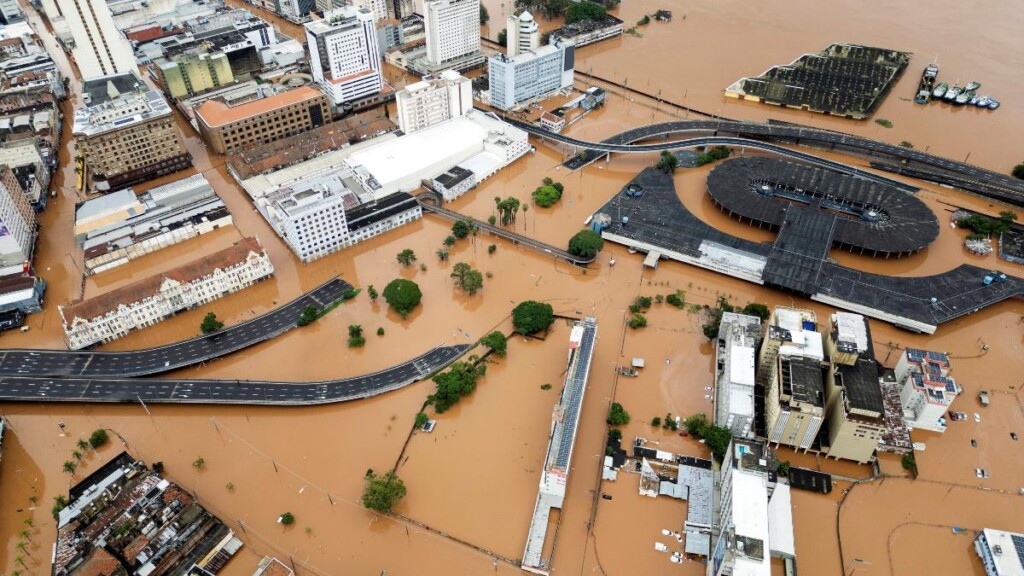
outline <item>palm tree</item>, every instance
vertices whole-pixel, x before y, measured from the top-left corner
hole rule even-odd
[[[24,524],[31,527],[35,525],[34,524],[33,521],[31,517],[27,517],[23,519],[23,524]]]
[[[63,465],[63,471],[66,473],[73,474],[76,468],[75,462],[69,461],[65,461]]]
[[[21,552],[30,556],[30,554],[26,551],[27,545],[24,541],[20,541],[16,544],[16,548]]]
[[[74,457],[76,461],[81,461],[81,460],[83,456],[81,452],[77,450],[73,452],[73,457]]]
[[[86,450],[90,448],[90,445],[87,440],[83,439],[79,439],[76,444],[77,448],[80,450]]]
[[[15,562],[19,564],[24,568],[25,568],[24,556],[18,556],[16,557]]]
[[[31,540],[31,533],[28,529],[24,529],[19,532],[19,537],[27,540]]]

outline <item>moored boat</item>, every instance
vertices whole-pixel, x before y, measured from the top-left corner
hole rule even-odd
[[[936,86],[932,94],[934,98],[942,98],[948,90],[948,84],[943,82]]]
[[[944,98],[946,101],[951,102],[955,101],[956,97],[959,96],[962,90],[958,85],[954,84],[954,85],[946,91]]]
[[[988,104],[988,108],[992,110],[996,110],[1000,106],[1000,102],[998,100],[994,99],[990,99],[990,103]]]
[[[965,90],[971,91],[975,91],[979,89],[981,87],[981,83],[974,81],[970,82],[969,82],[965,88]]]

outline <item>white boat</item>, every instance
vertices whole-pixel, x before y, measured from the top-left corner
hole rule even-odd
[[[988,104],[988,108],[992,110],[996,110],[1000,106],[1000,102],[999,101],[994,99],[990,99],[990,103]]]

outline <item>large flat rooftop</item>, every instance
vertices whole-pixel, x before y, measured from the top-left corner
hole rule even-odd
[[[937,275],[918,277],[894,277],[852,269],[807,252],[787,252],[776,247],[788,245],[785,228],[773,244],[754,242],[721,232],[699,219],[684,206],[677,195],[671,177],[653,168],[644,170],[595,213],[595,218],[603,215],[608,221],[602,232],[603,237],[645,252],[658,251],[661,256],[760,284],[766,284],[801,294],[826,304],[888,322],[913,331],[933,333],[938,325],[1010,298],[1024,296],[1024,280],[971,265],[964,265]]]
[[[752,99],[767,103],[860,119],[870,116],[905,69],[911,57],[909,53],[882,48],[836,43],[815,54],[804,54],[788,65],[773,66],[757,77],[742,78],[725,90],[727,95]]]

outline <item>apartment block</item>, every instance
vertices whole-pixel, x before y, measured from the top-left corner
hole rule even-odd
[[[86,108],[76,110],[72,132],[79,152],[83,156],[96,190],[106,191],[123,187],[190,167],[191,158],[185,147],[170,107],[158,92],[150,89],[132,72],[85,81],[83,87]]]
[[[952,402],[962,391],[950,374],[951,370],[950,358],[945,353],[912,349],[907,349],[900,357],[894,370],[899,390],[904,419],[911,428],[923,429],[943,433],[946,429],[945,416]]]
[[[393,5],[389,6],[391,4],[390,0],[352,0],[351,5],[358,9],[365,9],[372,13],[375,21],[386,19],[390,17],[389,7],[393,7]]]
[[[193,110],[201,136],[213,151],[220,154],[229,154],[248,146],[264,144],[317,128],[330,121],[331,116],[330,101],[317,87],[306,86],[232,106],[218,98],[207,100]]]
[[[523,11],[519,16],[511,15],[507,18],[506,27],[506,36],[507,56],[511,58],[528,51],[534,50],[540,47],[540,28],[529,11]]]
[[[406,193],[398,193],[377,199],[360,199],[358,194],[343,181],[343,173],[333,172],[297,181],[270,194],[260,203],[270,224],[289,245],[303,262],[309,262],[406,224],[422,217],[422,209],[413,197]]]
[[[817,321],[813,312],[788,308],[777,307],[771,316],[760,351],[758,383],[765,387],[765,416],[767,437],[770,442],[808,450],[814,445],[824,420],[825,412],[823,377],[824,348],[821,334],[816,331]]]
[[[396,94],[399,129],[408,134],[450,119],[464,116],[473,108],[471,81],[455,71],[450,70],[441,73],[438,78],[427,78],[420,82],[410,84]]]
[[[791,496],[789,485],[779,481],[776,472],[776,461],[773,451],[761,442],[734,438],[727,451],[716,482],[718,505],[717,531],[713,535],[712,552],[705,571],[706,576],[771,576],[771,557],[790,559],[795,557]]]
[[[845,459],[866,463],[873,459],[881,441],[887,431],[885,402],[881,379],[881,368],[874,359],[870,331],[866,318],[858,314],[843,312],[836,312],[830,315],[830,327],[825,342],[829,357],[829,366],[826,383],[827,438],[823,443],[823,449],[829,457]]]
[[[36,218],[35,213],[13,172],[6,166],[0,166],[0,277],[22,272],[26,262],[31,262],[33,254],[36,235]]]
[[[716,386],[714,420],[715,425],[730,429],[733,435],[740,438],[752,438],[755,433],[754,425],[755,417],[755,356],[761,337],[761,320],[756,317],[727,312],[722,315],[716,346]]]
[[[154,325],[181,311],[191,309],[247,287],[272,275],[274,270],[267,253],[256,238],[245,238],[233,246],[192,262],[89,299],[77,301],[58,307],[68,346],[75,350],[121,338],[132,331]]]
[[[137,71],[137,66],[131,45],[115,24],[110,8],[105,0],[56,0],[56,6],[62,14],[74,40],[73,55],[82,77],[85,79]]]
[[[422,67],[427,71],[449,68],[461,71],[478,66],[484,62],[485,58],[481,50],[480,29],[480,0],[425,0],[423,8],[426,39],[426,51]]]
[[[500,53],[489,58],[488,63],[489,99],[492,106],[504,110],[510,110],[522,104],[542,98],[560,90],[570,88],[573,84],[575,47],[570,41],[555,41],[554,43],[531,50],[523,51],[512,57],[507,56]]]
[[[381,93],[385,86],[381,70],[381,60],[373,14],[370,10],[344,7],[326,12],[323,19],[305,25],[311,70],[315,81],[319,84],[335,106],[354,103],[374,97]]]

